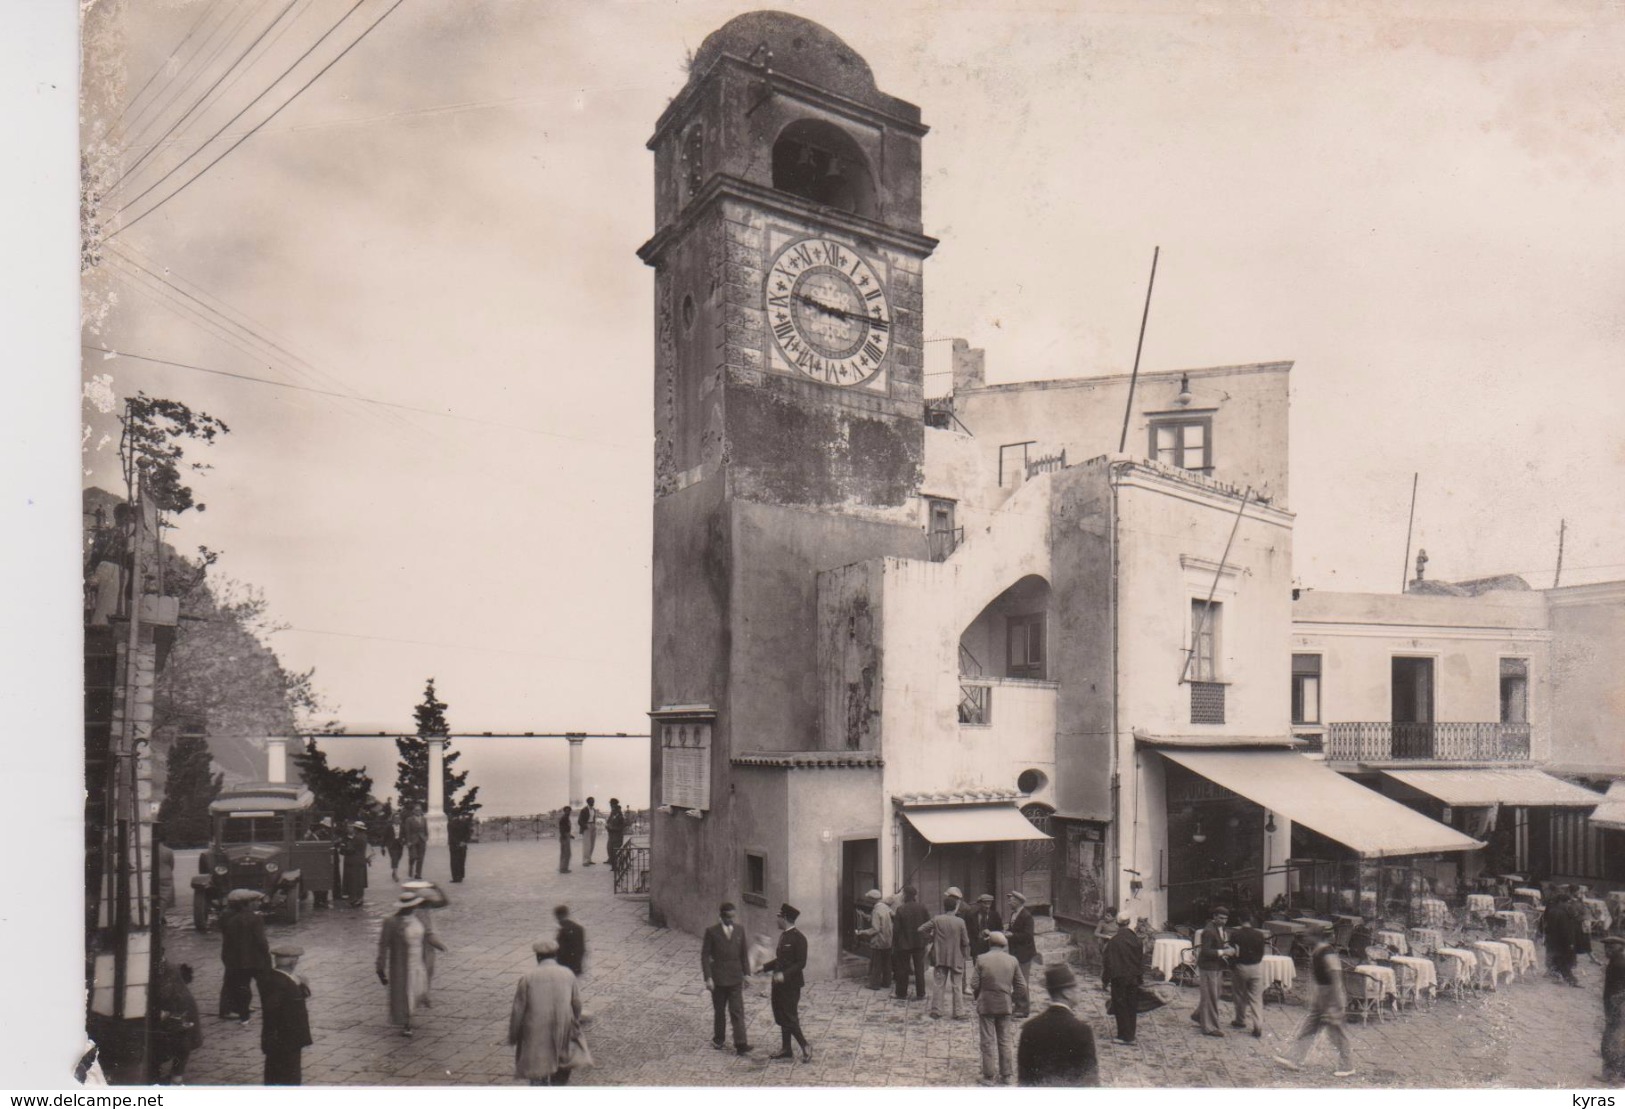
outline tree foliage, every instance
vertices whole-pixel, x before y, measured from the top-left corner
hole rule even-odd
[[[315,737],[307,738],[304,751],[292,756],[302,778],[314,795],[316,808],[341,823],[359,820],[374,824],[385,811],[373,795],[373,782],[364,767],[357,769],[343,769],[330,766],[326,753],[319,748]]]
[[[166,842],[172,846],[195,846],[210,842],[211,824],[208,807],[223,787],[223,775],[211,773],[212,757],[207,740],[200,731],[187,731],[171,748],[168,756],[165,794],[157,818],[164,825]]]
[[[403,805],[414,803],[426,809],[429,760],[427,736],[447,736],[450,730],[445,715],[447,704],[438,699],[432,677],[427,680],[423,700],[413,709],[418,735],[397,737],[396,742],[398,754],[396,789]],[[468,771],[457,772],[453,768],[461,753],[452,750],[448,741],[443,758],[443,785],[447,816],[471,815],[483,806],[477,802],[478,787],[472,787],[461,799],[456,795],[463,790],[468,776]]]
[[[184,441],[189,439],[211,445],[218,435],[230,432],[224,421],[192,409],[183,403],[139,393],[128,399],[121,419],[123,434],[120,445],[120,456],[124,463],[126,484],[132,495],[138,483],[143,495],[163,514],[178,515],[192,508],[202,512],[207,506],[195,501],[192,489],[183,481]],[[209,468],[206,464],[194,462],[186,465],[187,470],[199,472]]]

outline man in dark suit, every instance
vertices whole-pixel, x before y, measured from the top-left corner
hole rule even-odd
[[[460,883],[464,880],[468,847],[472,838],[473,822],[472,816],[466,813],[459,813],[451,817],[447,829],[452,883]]]
[[[979,898],[967,921],[972,954],[973,958],[989,951],[989,934],[993,932],[1004,932],[1004,926],[994,903],[994,895],[985,892]]]
[[[1017,1078],[1019,1086],[1099,1086],[1098,1064],[1093,1033],[1087,1024],[1076,1017],[1073,1011],[1077,1003],[1076,978],[1068,965],[1060,963],[1044,968],[1044,982],[1049,995],[1049,1006],[1043,1013],[1027,1021],[1022,1028],[1017,1053]]]
[[[1104,974],[1110,993],[1111,1010],[1116,1020],[1116,1040],[1125,1044],[1134,1044],[1137,1035],[1138,995],[1143,976],[1143,948],[1140,938],[1130,925],[1128,915],[1118,917],[1116,931],[1106,943],[1103,954]]]
[[[1029,982],[1033,981],[1032,969],[1037,956],[1033,916],[1026,906],[1026,895],[1014,890],[1008,894],[1007,901],[1011,916],[1008,929],[1009,951],[1020,963],[1024,979]],[[1016,1011],[1016,1017],[1026,1017],[1029,1011],[1026,1007]]]
[[[724,1039],[728,1021],[732,1022],[735,1049],[741,1056],[751,1050],[746,1033],[742,986],[748,967],[747,942],[743,928],[736,921],[736,908],[732,902],[723,902],[719,910],[719,923],[708,927],[703,935],[701,959],[705,987],[712,995],[714,1015],[712,1045],[720,1051],[726,1047]]]
[[[929,911],[918,900],[918,891],[913,885],[903,889],[903,902],[895,911],[893,925],[893,954],[896,998],[904,1001],[908,996],[910,973],[914,976],[915,1000],[924,1000],[926,995],[925,970],[926,965],[925,950],[926,942],[919,929],[931,919]]]
[[[310,994],[308,982],[295,971],[303,948],[286,944],[271,950],[276,968],[263,975],[260,985],[263,1014],[261,1047],[265,1057],[264,1085],[302,1085],[302,1049],[312,1043],[306,1001]]]
[[[246,1025],[252,1012],[252,987],[272,966],[264,925],[254,907],[262,895],[257,891],[237,888],[227,896],[228,909],[219,922],[222,939],[221,956],[224,971],[220,995],[219,1016],[224,1019],[236,1018]]]
[[[785,902],[776,917],[781,933],[774,959],[765,965],[764,969],[772,972],[771,1001],[774,1020],[781,1027],[782,1045],[781,1051],[770,1057],[774,1059],[792,1059],[791,1038],[800,1046],[802,1062],[811,1062],[810,1049],[799,1023],[799,1000],[804,981],[803,972],[807,957],[807,940],[796,927],[799,910]]]
[[[1216,906],[1209,921],[1200,934],[1197,947],[1197,963],[1199,994],[1197,1009],[1192,1018],[1201,1028],[1202,1034],[1215,1037],[1224,1036],[1219,1024],[1221,1018],[1219,1009],[1224,975],[1229,960],[1236,953],[1229,936],[1229,913],[1225,906]]]
[[[558,923],[557,940],[559,949],[555,959],[559,964],[568,968],[578,977],[582,974],[585,955],[585,936],[583,927],[570,918],[568,905],[558,905],[554,911]]]
[[[559,856],[559,873],[570,873],[571,851],[571,842],[573,838],[573,826],[570,805],[565,805],[562,810],[558,825],[560,855]]]

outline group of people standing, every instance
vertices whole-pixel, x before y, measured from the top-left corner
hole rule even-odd
[[[578,837],[582,845],[582,863],[583,867],[596,865],[594,858],[600,815],[594,797],[588,797],[578,813],[573,818],[571,805],[565,805],[560,811],[558,826],[559,852],[559,873],[571,873],[572,844]],[[607,841],[607,860],[613,867],[621,853],[627,824],[627,819],[618,798],[611,798],[609,813],[602,819]]]

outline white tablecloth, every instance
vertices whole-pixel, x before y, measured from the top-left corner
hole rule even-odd
[[[1476,953],[1470,950],[1450,947],[1440,947],[1437,952],[1441,957],[1453,959],[1459,963],[1458,972],[1465,978],[1472,978],[1478,961]]]
[[[1182,953],[1193,946],[1191,941],[1181,938],[1156,938],[1153,943],[1152,960],[1153,968],[1162,972],[1165,978],[1171,978],[1175,969],[1180,965]]]
[[[1467,912],[1487,915],[1495,910],[1494,899],[1491,895],[1483,894],[1469,894],[1466,900]]]
[[[1475,950],[1486,952],[1492,960],[1492,987],[1499,985],[1503,974],[1509,982],[1516,974],[1512,948],[1504,942],[1492,941],[1479,941],[1472,945]]]
[[[1407,956],[1395,956],[1391,961],[1396,965],[1407,967],[1415,972],[1417,990],[1419,994],[1437,986],[1437,972],[1434,964],[1430,959]]]
[[[1370,976],[1380,983],[1383,997],[1397,996],[1396,978],[1392,968],[1373,964],[1363,964],[1356,967],[1357,971]]]
[[[1333,926],[1331,921],[1318,918],[1295,918],[1294,922],[1303,925],[1308,932],[1330,931]]]
[[[1535,943],[1530,939],[1512,937],[1501,940],[1512,950],[1515,970],[1519,974],[1534,970],[1537,964]]]
[[[1261,963],[1263,988],[1267,989],[1275,985],[1280,985],[1283,990],[1291,990],[1295,980],[1295,967],[1292,959],[1284,955],[1265,954]]]
[[[1426,953],[1436,951],[1443,945],[1442,934],[1439,929],[1430,927],[1424,928],[1412,928],[1411,933],[1411,945],[1417,952]]]
[[[1506,930],[1507,936],[1522,938],[1527,938],[1529,934],[1528,922],[1524,913],[1514,910],[1504,910],[1492,914],[1492,919],[1499,921]]]
[[[1585,898],[1582,902],[1586,909],[1588,921],[1594,924],[1601,924],[1605,929],[1610,920],[1610,913],[1607,903],[1601,899]]]
[[[1533,888],[1521,887],[1512,889],[1512,894],[1514,898],[1520,898],[1528,900],[1537,906],[1541,904],[1542,899],[1542,895],[1540,890]]]
[[[1413,911],[1421,925],[1432,928],[1440,928],[1444,925],[1448,911],[1446,903],[1442,900],[1435,898],[1422,898],[1413,902]]]
[[[1405,936],[1401,931],[1376,931],[1375,936],[1376,942],[1389,948],[1393,954],[1403,955],[1407,954],[1409,950]]]

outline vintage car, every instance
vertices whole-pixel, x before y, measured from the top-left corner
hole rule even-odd
[[[199,855],[199,873],[192,878],[194,927],[201,932],[207,930],[211,914],[219,914],[231,890],[245,888],[265,894],[259,909],[287,923],[298,923],[301,899],[311,893],[319,904],[326,901],[336,882],[336,865],[332,841],[314,808],[314,795],[301,783],[249,783],[225,789],[209,806],[214,825],[211,846]]]

